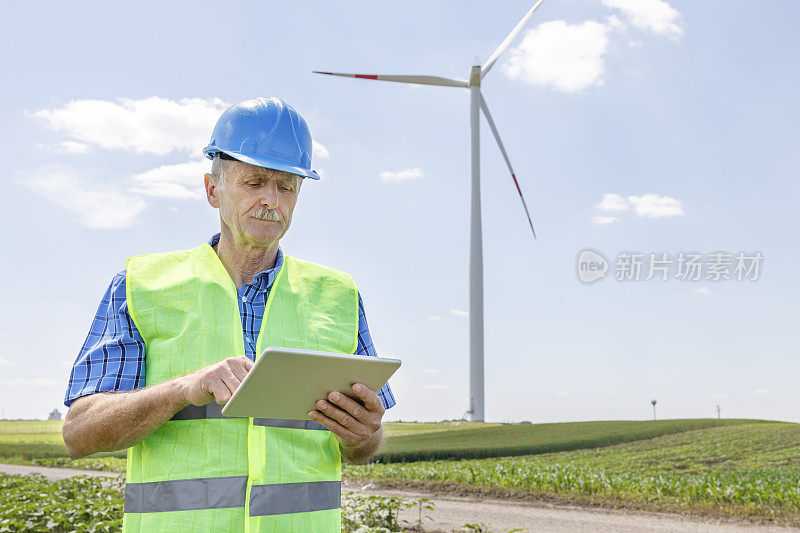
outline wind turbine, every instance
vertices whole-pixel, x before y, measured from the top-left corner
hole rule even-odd
[[[479,111],[482,110],[493,133],[512,178],[526,214],[534,239],[536,235],[528,208],[516,177],[496,127],[480,90],[481,82],[501,55],[508,47],[543,1],[538,0],[495,50],[483,66],[478,64],[471,66],[469,81],[436,76],[418,75],[379,75],[313,71],[318,74],[382,81],[464,88],[470,90],[471,172],[470,218],[470,253],[469,276],[470,280],[469,303],[470,345],[470,405],[468,413],[473,421],[484,421],[484,334],[483,311],[483,270],[480,183],[479,118]]]

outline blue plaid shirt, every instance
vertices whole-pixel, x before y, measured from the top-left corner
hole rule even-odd
[[[102,300],[86,339],[72,368],[64,403],[68,407],[79,397],[100,392],[127,391],[145,386],[145,342],[129,315],[126,298],[126,271],[122,270],[113,278]],[[246,355],[255,361],[255,347],[270,289],[283,263],[283,253],[279,246],[274,268],[257,273],[252,282],[238,289],[238,302],[241,316]],[[355,353],[360,355],[377,356],[368,327],[362,300],[359,293],[359,325],[357,349]],[[387,409],[395,405],[395,400],[388,383],[377,393]],[[208,243],[213,247],[219,240],[219,234],[215,234]]]

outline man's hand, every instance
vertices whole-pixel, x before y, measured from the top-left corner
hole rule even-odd
[[[182,377],[182,390],[185,403],[200,406],[204,405],[214,400],[219,404],[223,404],[229,400],[242,381],[255,363],[244,355],[225,359],[219,362],[200,369],[192,373]]]
[[[88,395],[75,400],[68,412],[62,430],[63,438],[68,451],[73,457],[82,457],[100,451],[111,451],[123,449],[134,445],[153,433],[181,409],[189,404],[204,405],[213,399],[220,403],[227,402],[255,363],[244,356],[227,358],[218,363],[200,369],[192,373],[132,391],[116,393],[100,393]]]
[[[317,400],[317,409],[308,413],[309,418],[321,424],[336,435],[344,449],[345,454],[350,459],[356,462],[364,460],[373,454],[381,443],[382,434],[381,423],[384,412],[384,407],[376,392],[359,383],[355,383],[352,387],[353,392],[361,399],[360,403],[339,392],[332,392],[328,394],[327,400]]]

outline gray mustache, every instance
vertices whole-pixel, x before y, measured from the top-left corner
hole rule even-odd
[[[251,217],[267,221],[281,221],[280,215],[277,210],[273,209],[260,208],[260,209],[253,213]]]

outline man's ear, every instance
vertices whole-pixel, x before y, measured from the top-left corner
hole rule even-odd
[[[219,201],[216,195],[216,188],[218,184],[217,178],[213,175],[207,172],[204,176],[204,183],[207,199],[210,205],[215,208],[219,208]]]

